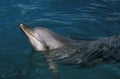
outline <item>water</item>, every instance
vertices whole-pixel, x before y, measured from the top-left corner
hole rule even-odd
[[[107,37],[120,34],[120,2],[119,0],[0,0],[0,53],[0,78],[3,79],[53,79],[52,73],[51,72],[48,68],[48,66],[44,59],[42,55],[37,53],[33,52],[30,44],[26,37],[22,33],[19,28],[19,23],[24,23],[29,25],[33,27],[36,26],[42,26],[50,29],[55,32],[68,37],[75,39],[94,39],[102,37]],[[58,65],[61,79],[90,79],[88,78],[95,79],[120,79],[120,65],[119,63],[117,64],[106,64],[91,68],[81,68],[73,66],[70,66]]]

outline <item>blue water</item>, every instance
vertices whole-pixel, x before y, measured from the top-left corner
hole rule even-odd
[[[29,25],[32,27],[38,26],[42,26],[48,28],[57,33],[74,39],[93,39],[112,36],[120,34],[120,1],[118,0],[0,0],[0,79],[54,79],[51,72],[48,68],[48,66],[43,57],[41,54],[35,53],[33,52],[30,44],[28,40],[21,31],[20,32],[19,25],[20,23],[24,23]],[[117,64],[106,64],[100,65],[96,67],[90,68],[78,68],[73,66],[69,66],[59,65],[60,78],[63,79],[120,79],[120,65],[119,63]]]

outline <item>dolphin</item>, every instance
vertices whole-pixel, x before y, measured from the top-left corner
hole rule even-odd
[[[58,68],[56,62],[59,62],[65,65],[76,65],[82,67],[93,67],[99,65],[97,64],[110,63],[115,63],[120,62],[120,35],[109,37],[100,38],[95,40],[89,40],[91,41],[85,40],[76,40],[65,37],[55,33],[48,29],[43,27],[36,27],[32,28],[24,24],[20,24],[20,28],[25,35],[26,35],[35,51],[41,52],[44,56],[49,65],[49,69],[52,70],[53,74],[55,74],[56,77],[58,77]]]

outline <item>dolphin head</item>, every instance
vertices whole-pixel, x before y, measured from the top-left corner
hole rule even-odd
[[[53,32],[47,29],[48,28],[40,27],[30,28],[30,27],[24,24],[20,24],[20,29],[21,27],[22,32],[24,32],[24,33],[28,38],[33,47],[36,51],[43,51],[56,49],[63,46],[64,44],[62,41],[61,37]]]

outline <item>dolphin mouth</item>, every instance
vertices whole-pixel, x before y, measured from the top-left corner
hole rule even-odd
[[[32,29],[28,26],[24,24],[20,24],[20,27],[23,33],[25,33],[25,35],[29,36],[26,34],[28,34],[33,37],[35,38],[33,34],[32,33]]]
[[[29,33],[31,29],[31,28],[24,24],[20,24],[20,27],[23,32],[28,32]]]
[[[37,40],[36,38],[32,33],[32,29],[28,26],[24,24],[20,24],[21,31],[25,34],[28,38],[31,37]]]

